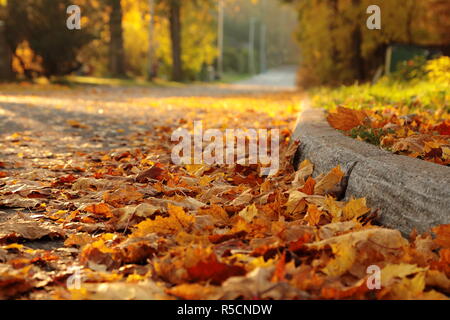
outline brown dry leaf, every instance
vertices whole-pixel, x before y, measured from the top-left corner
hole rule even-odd
[[[10,220],[6,222],[0,223],[0,242],[12,241],[16,241],[20,239],[33,240],[41,239],[45,237],[49,237],[58,238],[62,237],[64,234],[63,230],[60,227],[32,220],[28,221],[20,219],[16,220]]]
[[[114,206],[118,206],[122,204],[127,204],[142,199],[144,195],[140,192],[139,193],[138,189],[132,186],[128,185],[125,186],[120,188],[113,192],[107,192],[103,195],[103,199],[105,202],[110,204]]]
[[[318,249],[323,248],[328,245],[330,246],[334,244],[345,243],[353,246],[362,241],[367,241],[381,250],[398,250],[408,245],[408,241],[402,237],[400,231],[375,227],[353,232],[312,243],[306,244],[304,245],[310,248],[316,248]]]
[[[338,107],[336,112],[328,115],[327,119],[330,125],[334,128],[340,130],[347,131],[364,124],[365,121],[368,117],[364,111],[360,111],[346,108],[342,107]]]
[[[164,172],[164,168],[163,170],[160,165],[154,165],[153,167],[138,174],[136,178],[135,179],[136,182],[141,183],[145,183],[149,181],[150,180],[159,180],[161,179]]]
[[[425,143],[433,141],[433,137],[429,135],[413,135],[408,137],[399,139],[393,146],[392,148],[393,152],[406,151],[414,152],[419,154],[423,152],[424,151]]]
[[[334,187],[339,184],[343,177],[344,177],[344,172],[340,169],[340,165],[329,172],[329,173],[316,183],[314,190],[314,194],[319,195],[324,195],[333,190],[333,186]]]
[[[30,290],[34,287],[34,282],[32,279],[32,266],[27,266],[18,270],[14,270],[11,266],[4,264],[0,264],[0,299],[3,300],[15,298],[18,295],[26,292]]]
[[[258,267],[244,277],[234,277],[230,278],[222,284],[223,295],[219,299],[234,300],[239,298],[248,300],[253,299],[273,299],[277,300],[284,299],[304,299],[308,298],[308,294],[291,286],[285,282],[274,283],[270,281],[274,273],[275,267],[262,268]]]
[[[312,175],[314,170],[314,166],[309,160],[305,160],[300,164],[299,168],[295,174],[294,177],[292,184],[293,187],[296,188],[303,186],[305,183],[305,179],[306,179]]]
[[[225,224],[229,224],[229,217],[226,211],[220,206],[216,205],[212,205],[211,207],[207,208],[200,208],[198,211],[198,215],[208,215],[212,217],[218,222]]]
[[[303,212],[306,207],[306,201],[301,201],[308,197],[308,195],[299,191],[294,190],[289,192],[289,196],[288,200],[286,204],[287,208],[286,210],[288,214],[292,214],[299,213]]]

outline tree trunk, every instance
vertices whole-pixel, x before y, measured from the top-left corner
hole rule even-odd
[[[148,29],[149,35],[148,39],[149,41],[148,56],[147,71],[147,79],[151,81],[157,76],[157,65],[155,57],[155,52],[156,46],[154,34],[155,10],[155,0],[148,0],[150,19]]]
[[[183,81],[183,71],[182,60],[181,31],[181,0],[169,0],[169,12],[170,32],[172,48],[172,60],[173,64],[172,69],[172,81]]]
[[[125,77],[124,54],[124,45],[122,23],[123,12],[122,11],[121,0],[110,0],[111,5],[110,24],[110,71],[112,76],[119,77]]]
[[[12,60],[11,52],[6,40],[6,37],[4,29],[4,25],[3,21],[0,20],[0,81],[3,80],[10,80],[12,79],[11,58]]]

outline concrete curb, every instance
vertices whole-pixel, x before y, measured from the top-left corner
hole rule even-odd
[[[326,119],[326,114],[324,110],[310,107],[309,102],[305,100],[303,111],[299,117],[293,137],[294,141],[300,141],[300,145],[294,160],[295,167],[306,158],[315,164],[315,173],[325,172],[339,165],[349,176],[348,184],[345,195],[346,200],[352,197],[358,198],[366,197],[370,208],[380,209],[379,222],[388,227],[399,229],[403,234],[409,234],[414,228],[421,232],[425,232],[438,225],[450,223],[450,168],[420,160],[404,156],[395,155],[364,142],[353,139],[330,127]]]

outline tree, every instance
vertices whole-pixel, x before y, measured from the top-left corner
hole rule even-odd
[[[181,0],[168,0],[169,21],[170,25],[170,34],[172,49],[172,60],[173,64],[172,71],[172,81],[182,81],[184,77],[183,75],[182,54],[182,49],[181,45],[182,41],[181,34],[182,34],[181,13]]]
[[[77,58],[79,51],[95,37],[86,29],[78,30],[74,31],[67,28],[66,23],[67,16],[66,9],[71,4],[71,0],[59,0],[55,6],[55,0],[9,0],[7,5],[6,16],[6,38],[13,54],[23,69],[24,74],[29,78],[37,76],[44,76],[49,77],[53,75],[60,76],[68,74],[80,68],[82,63]],[[25,48],[30,51],[34,61],[39,64],[39,67],[30,66],[24,58],[16,51],[20,47]]]
[[[448,16],[443,12],[448,12],[448,1],[434,0],[394,0],[379,2],[382,14],[382,30],[369,30],[366,26],[367,15],[366,10],[374,2],[370,0],[282,0],[295,4],[299,17],[299,25],[298,38],[302,52],[302,71],[299,78],[307,80],[305,84],[313,85],[351,83],[355,81],[363,81],[371,79],[379,67],[383,64],[385,49],[392,43],[402,43],[422,45],[441,44],[448,42]]]
[[[10,49],[6,41],[5,28],[3,20],[4,18],[6,6],[0,0],[0,80],[7,80],[11,79],[12,75],[11,64],[11,54]]]
[[[185,80],[187,76],[184,62],[186,42],[183,38],[183,35],[186,28],[183,23],[184,20],[198,12],[200,16],[206,8],[208,11],[212,5],[217,5],[215,1],[209,0],[196,0],[192,1],[172,0],[159,0],[158,2],[161,6],[162,14],[168,17],[171,48],[171,59],[172,64],[171,77],[173,81],[181,81]],[[208,17],[206,21],[196,21],[195,23],[204,24],[204,28],[207,28]],[[188,8],[194,12],[187,12]],[[191,27],[186,24],[187,28]],[[188,39],[187,40],[192,41],[192,39]]]
[[[110,19],[109,23],[110,29],[110,71],[112,76],[120,77],[124,77],[126,75],[125,68],[125,60],[123,32],[122,23],[123,13],[122,9],[121,0],[109,0],[110,4]]]

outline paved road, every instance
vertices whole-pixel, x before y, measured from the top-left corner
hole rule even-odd
[[[272,69],[264,73],[255,76],[249,79],[241,81],[236,83],[236,85],[245,86],[251,86],[258,87],[261,89],[265,88],[271,90],[295,90],[296,86],[296,66],[284,66],[274,69]]]
[[[276,109],[285,110],[296,104],[300,98],[295,90],[295,67],[281,67],[233,84],[202,84],[161,87],[123,87],[91,86],[72,89],[55,86],[0,86],[0,157],[14,157],[20,152],[25,158],[48,157],[52,154],[72,152],[76,150],[85,152],[95,149],[109,149],[128,144],[129,134],[149,130],[156,127],[175,126],[182,120],[208,118],[210,124],[217,127],[252,124],[255,119],[261,121],[267,117],[275,118],[283,116],[277,114]],[[263,109],[270,109],[270,115]]]

